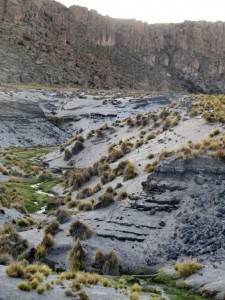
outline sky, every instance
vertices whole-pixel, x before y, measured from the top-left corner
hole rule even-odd
[[[78,5],[94,9],[103,15],[108,15],[116,18],[135,19],[144,21],[150,23],[174,23],[181,22],[185,20],[198,21],[198,20],[215,21],[222,20],[220,21],[225,21],[225,0],[55,0],[62,3],[68,7],[74,5]]]

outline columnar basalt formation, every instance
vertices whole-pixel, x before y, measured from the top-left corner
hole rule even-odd
[[[46,82],[52,84],[72,83],[85,86],[106,87],[112,87],[159,88],[163,90],[174,89],[187,89],[193,91],[219,92],[225,90],[224,78],[225,62],[224,56],[225,44],[225,25],[222,21],[213,23],[204,21],[194,22],[186,21],[180,24],[159,24],[151,25],[137,20],[121,20],[99,15],[96,11],[78,6],[67,8],[61,4],[54,1],[40,0],[0,0],[1,29],[0,34],[2,42],[1,53],[1,80],[11,82],[28,82],[37,81],[41,83]],[[4,62],[8,62],[8,68]]]

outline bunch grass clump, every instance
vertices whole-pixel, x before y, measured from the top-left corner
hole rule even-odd
[[[74,237],[76,239],[78,238],[82,240],[85,240],[91,237],[92,233],[91,229],[85,224],[79,220],[75,220],[71,225],[69,231],[70,235]]]
[[[59,223],[56,219],[53,219],[45,228],[45,234],[49,234],[54,235],[59,231],[60,224]]]
[[[98,268],[100,273],[106,275],[119,275],[121,263],[119,258],[117,254],[114,250],[109,253],[103,253],[102,251],[98,250],[97,250],[94,256],[94,260],[93,265],[97,268]]]
[[[209,123],[219,122],[224,123],[225,121],[225,95],[221,94],[222,95],[208,95],[200,94],[194,96],[195,100],[192,104],[191,117],[198,116],[202,115],[201,116]]]
[[[201,269],[202,269],[203,266],[195,260],[193,259],[191,260],[190,260],[182,262],[177,262],[174,267],[177,272],[183,277],[187,277],[195,273]]]
[[[70,264],[70,267],[71,271],[75,271],[76,272],[82,270],[84,270],[85,266],[85,261],[84,263],[85,257],[85,253],[82,246],[79,237],[76,242],[70,251],[68,255],[68,259]]]

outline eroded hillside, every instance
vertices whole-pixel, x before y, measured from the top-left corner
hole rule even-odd
[[[8,141],[1,135],[2,148],[0,158],[1,169],[0,196],[1,206],[0,213],[1,235],[0,276],[6,287],[3,294],[3,300],[15,296],[20,300],[31,296],[35,299],[52,297],[62,299],[67,296],[82,299],[116,299],[172,299],[208,299],[206,295],[215,295],[215,299],[224,299],[224,258],[225,254],[224,235],[225,230],[224,215],[225,144],[224,111],[225,100],[224,95],[211,96],[205,95],[164,94],[136,91],[117,92],[68,89],[53,89],[27,90],[20,87],[1,90],[2,117],[0,121],[1,128],[12,127]],[[189,288],[194,288],[198,295],[190,293]]]

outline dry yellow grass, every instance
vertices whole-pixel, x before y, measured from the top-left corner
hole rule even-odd
[[[195,260],[193,259],[194,260],[189,260],[182,262],[180,262],[176,263],[174,267],[177,272],[183,277],[186,277],[191,275],[195,273],[203,267],[202,265]]]

